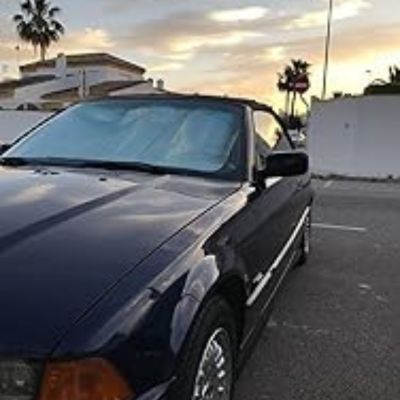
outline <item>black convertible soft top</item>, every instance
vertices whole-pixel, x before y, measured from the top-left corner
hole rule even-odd
[[[241,105],[250,107],[250,108],[258,110],[273,111],[272,107],[254,100],[245,98],[224,96],[193,94],[188,94],[170,93],[166,92],[164,93],[142,94],[135,95],[135,94],[130,95],[116,96],[101,97],[93,99],[87,100],[89,102],[103,100],[130,100],[128,99],[137,100],[177,100],[200,101],[205,101]]]

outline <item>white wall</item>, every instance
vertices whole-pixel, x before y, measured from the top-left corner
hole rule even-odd
[[[79,84],[79,78],[76,76],[72,76],[70,77],[62,78],[36,84],[24,86],[15,90],[14,101],[17,103],[22,103],[31,102],[33,103],[40,102],[42,95],[52,92],[64,90],[75,87]]]
[[[6,109],[13,109],[17,108],[20,104],[31,103],[38,104],[42,101],[42,95],[56,91],[64,90],[76,87],[79,85],[79,76],[72,76],[70,77],[62,78],[44,82],[25,86],[15,89],[14,95],[13,97],[5,98],[0,99],[0,106]]]
[[[20,104],[29,103],[39,104],[43,101],[42,96],[49,93],[70,89],[79,86],[82,80],[82,71],[86,70],[86,85],[89,87],[104,82],[112,81],[129,80],[138,81],[143,80],[143,75],[139,73],[124,71],[114,67],[92,66],[94,67],[77,68],[67,68],[66,72],[66,76],[49,81],[25,86],[16,89],[13,97],[5,98],[0,98],[0,107],[7,109],[16,109]],[[27,73],[23,76],[31,76],[43,74],[54,74],[54,68],[48,69],[44,68],[38,73]]]
[[[41,121],[51,116],[51,113],[40,112],[32,111],[4,111],[0,110],[0,143],[10,143],[18,137],[36,125]]]
[[[317,101],[313,103],[309,125],[308,145],[311,161],[312,171],[317,174],[326,175],[333,174],[356,177],[385,178],[389,176],[400,177],[400,96],[365,96],[356,98],[345,98],[322,102]]]

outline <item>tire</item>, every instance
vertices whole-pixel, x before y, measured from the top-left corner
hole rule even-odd
[[[305,222],[300,245],[300,255],[298,260],[297,267],[301,267],[305,265],[307,262],[309,258],[311,251],[311,238],[312,234],[311,233],[312,229],[311,222],[311,214],[309,214]]]
[[[173,385],[171,392],[168,396],[168,400],[206,400],[210,399],[227,400],[232,400],[237,348],[236,328],[232,310],[222,298],[216,297],[206,303],[200,312],[196,320],[182,351],[178,368],[176,380]],[[210,393],[216,393],[219,389],[222,395],[215,397],[210,397]]]

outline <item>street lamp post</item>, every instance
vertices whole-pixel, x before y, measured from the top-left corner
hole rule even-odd
[[[327,30],[325,44],[325,57],[323,71],[323,80],[322,97],[323,101],[326,98],[327,90],[328,77],[330,52],[331,39],[332,29],[333,4],[333,0],[329,0],[329,4],[327,24]]]

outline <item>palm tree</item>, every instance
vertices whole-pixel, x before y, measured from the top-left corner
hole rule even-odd
[[[285,92],[285,114],[287,115],[289,114],[290,94],[292,90],[293,83],[294,77],[294,71],[291,65],[287,65],[289,66],[286,66],[283,73],[278,73],[278,77],[279,77],[277,86],[279,91]]]
[[[23,0],[20,5],[21,13],[14,16],[13,19],[16,24],[17,31],[21,39],[26,42],[32,44],[36,53],[38,46],[40,50],[40,56],[41,62],[45,60],[47,51],[51,44],[58,41],[65,32],[64,26],[56,19],[57,15],[62,11],[59,7],[51,5],[50,1],[46,0]]]
[[[285,67],[284,72],[278,74],[279,79],[278,82],[278,90],[286,92],[285,111],[286,115],[289,116],[289,107],[291,103],[291,110],[290,114],[293,118],[298,94],[299,94],[302,100],[306,105],[303,95],[310,89],[310,75],[309,68],[312,66],[308,62],[301,59],[293,59],[290,64]],[[290,94],[293,93],[291,102],[290,102]]]
[[[294,71],[294,81],[295,81],[291,113],[292,117],[294,114],[295,106],[297,98],[297,94],[299,94],[302,100],[306,105],[306,102],[304,98],[304,94],[310,89],[310,74],[309,69],[311,66],[311,64],[301,59],[292,60],[292,67]],[[299,84],[303,84],[300,88]]]

